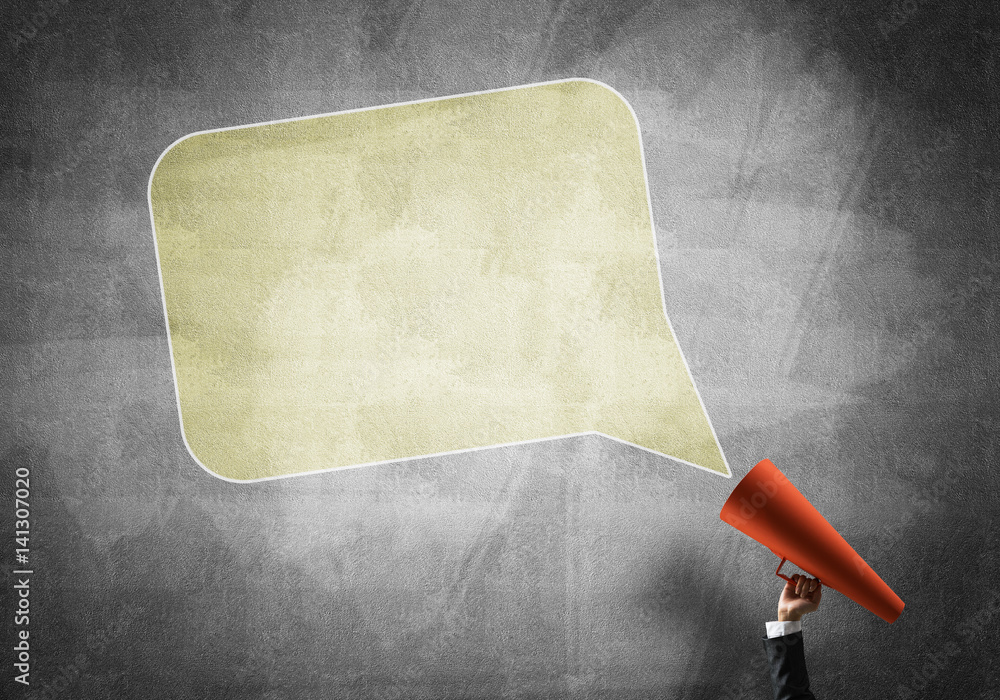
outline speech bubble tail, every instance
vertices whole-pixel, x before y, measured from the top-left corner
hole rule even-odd
[[[686,464],[730,478],[732,474],[706,409],[663,308],[657,319],[658,333],[646,344],[622,331],[625,345],[640,348],[630,356],[632,361],[616,368],[613,380],[608,380],[612,388],[604,396],[604,401],[593,413],[595,430],[610,437]]]
[[[666,440],[633,435],[629,437],[624,437],[599,430],[602,436],[696,468],[728,478],[732,478],[732,473],[721,447],[713,433],[706,439],[692,435],[683,436],[676,440]],[[678,448],[679,442],[686,443]]]
[[[658,395],[637,396],[635,402],[630,405],[619,403],[605,406],[601,414],[598,431],[611,438],[697,468],[731,478],[732,473],[703,403],[691,376],[686,366],[676,366],[672,374],[674,379],[668,399]],[[674,362],[685,364],[675,339],[665,347],[672,352]]]

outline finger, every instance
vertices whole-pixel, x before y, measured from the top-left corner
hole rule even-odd
[[[797,579],[796,594],[800,597],[802,597],[805,590],[807,584],[807,580],[805,576],[798,575]]]

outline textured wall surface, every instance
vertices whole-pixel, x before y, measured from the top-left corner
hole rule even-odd
[[[600,79],[626,96],[641,124],[667,310],[736,479],[764,456],[774,461],[908,604],[892,626],[831,590],[805,624],[806,653],[818,697],[988,698],[999,693],[996,626],[1000,623],[997,446],[998,85],[1000,25],[990,4],[969,2],[563,2],[147,3],[52,0],[3,5],[0,146],[0,406],[3,678],[5,697],[122,698],[765,698],[770,693],[760,638],[780,592],[769,553],[717,519],[732,482],[593,435],[250,485],[219,481],[195,465],[181,441],[146,196],[152,163],[171,142],[192,131],[571,77]],[[31,470],[31,687],[14,683],[14,474]]]

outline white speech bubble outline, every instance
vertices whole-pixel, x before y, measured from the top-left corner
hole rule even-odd
[[[729,479],[733,476],[731,469],[671,322],[666,308],[658,242],[657,244],[641,128],[635,111],[624,96],[606,83],[588,78],[567,78],[561,79],[401,102],[360,108],[197,131],[176,139],[158,157],[151,170],[147,186],[147,197],[162,303],[180,432],[185,447],[194,461],[210,475],[227,482],[243,484],[318,474],[450,455],[590,435],[596,435]],[[194,453],[184,431],[177,374],[167,313],[165,289],[153,215],[152,192],[153,178],[161,160],[178,144],[192,137],[234,130],[315,119],[389,108],[537,87],[560,84],[570,82],[585,82],[600,86],[616,95],[628,109],[633,119],[638,137],[646,199],[660,290],[661,309],[692,387],[694,391],[726,470],[726,474],[595,430],[431,453],[413,456],[247,479],[240,479],[224,476],[207,467]]]

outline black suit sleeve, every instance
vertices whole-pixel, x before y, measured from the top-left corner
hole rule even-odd
[[[810,689],[805,662],[802,635],[800,631],[785,636],[763,639],[770,667],[770,675],[775,700],[816,700]]]

